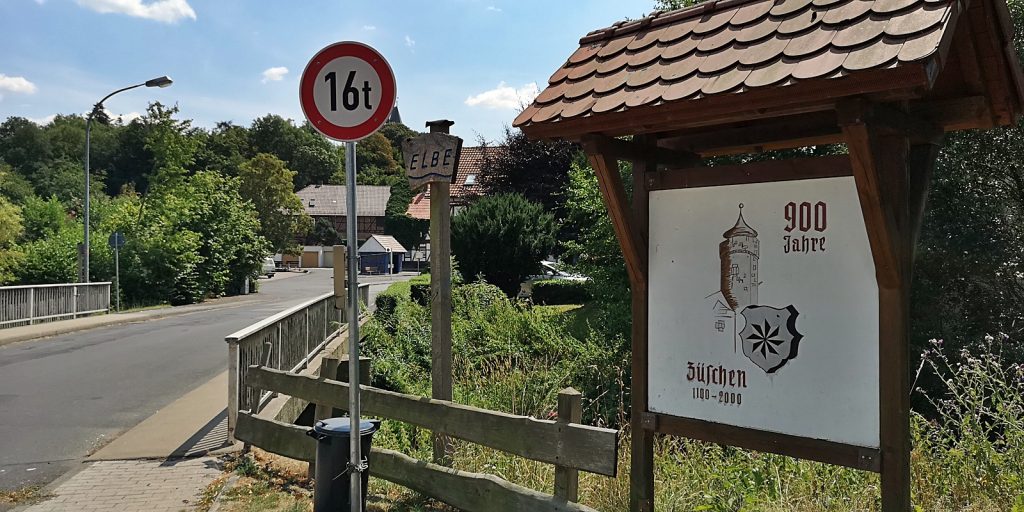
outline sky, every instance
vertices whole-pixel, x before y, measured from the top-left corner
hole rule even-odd
[[[321,48],[341,40],[361,41],[377,49],[389,62],[397,77],[399,111],[405,123],[414,129],[423,130],[425,121],[444,118],[456,121],[451,132],[468,141],[498,140],[524,103],[528,103],[578,45],[578,40],[588,32],[628,18],[636,19],[653,9],[653,0],[432,0],[428,1],[254,0],[0,0],[0,120],[15,115],[46,123],[55,114],[83,113],[109,92],[165,74],[176,83],[167,89],[141,88],[119,94],[104,104],[112,114],[131,118],[144,111],[150,100],[180,107],[180,117],[194,120],[195,125],[209,128],[224,120],[247,126],[254,118],[271,113],[302,122],[298,93],[299,76],[309,59]]]

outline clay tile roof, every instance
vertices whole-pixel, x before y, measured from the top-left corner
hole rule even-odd
[[[1005,0],[711,0],[695,6],[597,30],[580,39],[580,45],[551,77],[548,86],[513,122],[531,136],[577,138],[588,133],[623,135],[692,127],[693,117],[726,110],[790,107],[802,101],[829,99],[875,94],[888,100],[947,99],[983,96],[988,102],[990,123],[1004,123],[1019,116],[1022,103],[1021,73],[1015,56]],[[982,63],[981,80],[966,79],[964,59]],[[977,49],[969,57],[952,42],[954,36],[972,39],[966,44]],[[665,106],[675,108],[676,117],[667,116]],[[980,83],[996,79],[998,88]],[[779,88],[792,88],[789,94],[778,93]]]
[[[475,197],[484,194],[484,188],[482,183],[483,165],[486,156],[493,158],[505,149],[503,146],[480,146],[476,147],[462,147],[459,159],[459,166],[455,179],[450,188],[451,205],[456,206],[466,204]],[[430,198],[428,186],[414,196],[407,210],[407,215],[419,219],[430,219]]]

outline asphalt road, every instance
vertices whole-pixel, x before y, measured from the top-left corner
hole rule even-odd
[[[110,326],[43,339],[21,342],[0,347],[0,490],[12,490],[31,485],[45,485],[78,464],[86,456],[184,394],[224,371],[227,365],[226,335],[303,301],[332,290],[331,270],[325,268],[302,275],[289,275],[261,281],[260,293],[212,310],[187,313],[139,323]],[[383,277],[360,278],[361,282],[371,282],[371,300],[393,280]]]

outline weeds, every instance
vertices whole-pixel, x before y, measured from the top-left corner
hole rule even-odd
[[[13,490],[0,490],[0,504],[10,504],[19,505],[33,503],[40,501],[48,497],[48,496],[41,493],[41,487],[37,486],[29,486]]]
[[[584,423],[627,427],[629,395],[628,350],[622,340],[601,340],[592,330],[561,316],[558,309],[521,307],[487,284],[476,283],[456,288],[453,295],[454,392],[458,402],[505,412],[548,418],[556,409],[558,390],[570,385],[586,393]],[[916,510],[932,512],[1024,512],[1024,367],[1007,365],[1002,356],[1007,337],[986,337],[973,353],[966,351],[950,358],[937,340],[925,355],[919,376],[942,378],[943,392],[923,396],[938,414],[932,421],[916,413],[912,416],[912,491]],[[656,510],[732,512],[880,511],[879,482],[877,474],[675,437],[658,437],[655,444]],[[373,359],[374,380],[408,393],[429,394],[429,310],[399,294],[392,313],[369,324],[367,349]],[[553,486],[553,467],[469,443],[455,442],[454,466],[458,469],[493,474],[523,486],[550,493]],[[616,478],[580,473],[580,502],[605,512],[629,510],[629,430],[625,427],[620,441],[619,470]],[[398,422],[385,420],[374,444],[424,459],[430,459],[430,432]],[[398,486],[372,479],[375,494],[387,496],[393,510],[434,510],[432,502]]]

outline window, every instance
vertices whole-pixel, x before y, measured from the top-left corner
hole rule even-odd
[[[468,174],[466,177],[464,184],[468,186],[477,184],[476,183],[476,177],[478,177],[474,174]]]

